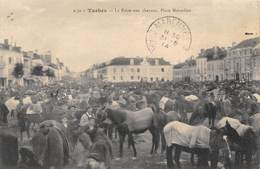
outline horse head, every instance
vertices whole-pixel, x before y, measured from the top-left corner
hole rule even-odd
[[[229,138],[231,142],[235,143],[240,145],[241,143],[241,138],[236,130],[232,127],[228,121],[227,119],[226,124],[224,128],[224,131],[225,133]]]
[[[210,139],[209,144],[211,154],[214,155],[214,153],[218,152],[219,150],[223,150],[223,152],[227,152],[229,159],[230,159],[232,154],[231,153],[230,146],[231,142],[228,136],[221,130],[214,128],[215,129],[211,129],[210,135]]]

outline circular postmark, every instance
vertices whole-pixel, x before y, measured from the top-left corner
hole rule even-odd
[[[187,24],[182,20],[176,17],[172,16],[166,16],[157,19],[151,23],[146,33],[146,39],[145,39],[148,50],[152,53],[153,53],[157,50],[165,50],[176,51],[185,50],[185,51],[189,50],[190,46],[191,46],[192,38],[191,32]]]

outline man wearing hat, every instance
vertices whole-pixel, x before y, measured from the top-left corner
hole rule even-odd
[[[94,119],[94,116],[92,114],[93,109],[90,107],[89,107],[87,112],[86,112],[81,116],[79,126],[80,124],[80,127],[84,130],[89,127],[91,126],[89,126],[90,124],[92,119]]]

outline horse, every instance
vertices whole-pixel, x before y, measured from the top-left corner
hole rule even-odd
[[[178,112],[174,111],[170,111],[166,113],[162,112],[159,114],[160,118],[159,122],[161,138],[161,153],[163,153],[166,149],[166,143],[164,135],[163,128],[170,122],[174,121],[178,121],[186,123],[188,123],[187,118]]]
[[[182,150],[183,151],[198,155],[198,165],[197,163],[199,169],[204,169],[209,168],[208,164],[208,160],[211,159],[211,167],[216,168],[218,161],[219,150],[223,148],[229,150],[229,144],[226,138],[220,130],[213,130],[208,128],[204,126],[191,126],[187,124],[178,121],[174,121],[167,124],[164,128],[164,134],[167,145],[166,155],[167,159],[167,165],[168,169],[173,169],[174,167],[172,152],[175,147],[174,159],[178,167],[181,168],[181,165],[179,161]],[[193,164],[193,160],[191,158],[192,162]],[[229,154],[230,156],[230,151]]]
[[[256,134],[252,127],[248,125],[241,124],[238,120],[227,117],[225,117],[220,120],[218,124],[218,128],[223,130],[225,134],[229,137],[232,144],[230,149],[236,152],[235,159],[235,164],[237,168],[240,167],[243,163],[244,155],[245,157],[247,166],[250,167],[252,161],[252,157],[254,153],[255,153],[257,149],[256,140],[257,139]],[[223,127],[224,123],[226,125]]]
[[[134,139],[132,134],[136,134],[146,132],[144,131],[149,130],[152,135],[152,147],[150,153],[152,154],[157,152],[160,137],[159,132],[158,116],[153,111],[151,108],[147,108],[134,112],[129,111],[125,110],[120,110],[107,107],[104,114],[105,118],[105,119],[109,119],[117,126],[119,135],[120,143],[119,152],[119,156],[122,157],[123,155],[123,145],[125,138],[126,135],[128,135],[129,141],[134,153],[134,155],[133,159],[135,159],[137,155],[135,145]]]

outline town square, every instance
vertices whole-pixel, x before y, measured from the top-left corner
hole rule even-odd
[[[47,1],[31,0],[1,0],[0,5],[0,169],[176,169],[260,169],[260,63],[259,2],[250,0],[233,2],[212,0],[197,2],[186,0],[182,3],[168,0],[160,2],[130,0],[126,1],[112,0],[67,0]]]

